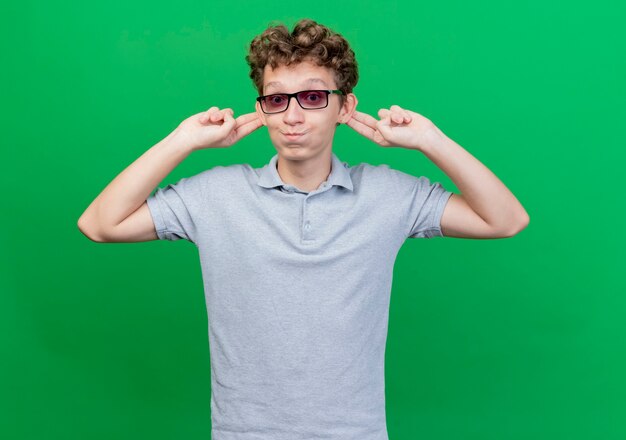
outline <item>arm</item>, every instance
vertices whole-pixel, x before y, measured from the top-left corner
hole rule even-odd
[[[490,170],[467,151],[433,125],[429,142],[419,149],[451,179],[462,194],[452,194],[443,213],[441,221],[441,229],[444,236],[472,238],[498,238],[514,236],[529,224],[529,216],[517,199],[499,179]]]
[[[348,124],[354,130],[383,147],[399,147],[421,151],[451,178],[462,194],[453,194],[448,200],[441,219],[441,229],[444,236],[470,238],[500,238],[514,235],[526,227],[529,222],[529,216],[516,198],[496,176],[485,166],[459,145],[446,136],[428,119],[416,113],[394,105],[388,110],[383,108],[379,112],[380,121],[365,113],[355,112]]]
[[[118,175],[96,198],[88,207],[78,220],[78,227],[82,233],[95,242],[119,241],[145,241],[157,239],[156,231],[145,201],[156,186],[180,163],[190,154],[191,150],[186,146],[177,129],[148,150]],[[129,222],[125,223],[126,218]]]
[[[230,146],[262,125],[256,112],[243,115],[234,120],[232,109],[220,110],[216,107],[211,107],[208,111],[191,116],[184,121],[164,139],[152,147],[136,160],[114,179],[88,207],[78,220],[78,227],[82,233],[92,240],[98,242],[130,242],[154,240],[158,238],[152,218],[146,201],[153,189],[180,163],[193,151],[204,148],[221,148]]]

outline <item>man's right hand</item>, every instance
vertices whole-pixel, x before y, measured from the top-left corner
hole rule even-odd
[[[263,125],[256,112],[245,114],[233,119],[233,110],[229,108],[221,110],[217,107],[211,107],[208,111],[196,114],[186,119],[177,127],[177,131],[188,143],[189,148],[193,151],[201,149],[214,148],[222,148],[231,146],[249,134]]]

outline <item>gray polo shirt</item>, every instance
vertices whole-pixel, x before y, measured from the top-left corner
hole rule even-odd
[[[399,249],[407,238],[429,238],[442,235],[440,221],[445,205],[452,193],[427,178],[413,176],[383,165],[375,166],[363,163],[353,167],[339,160],[333,152],[331,174],[317,189],[308,193],[282,181],[276,169],[277,154],[261,169],[245,164],[217,166],[156,190],[147,201],[160,240],[189,240],[198,247],[208,316],[211,371],[211,415],[213,440],[297,440],[301,439],[388,440],[385,409],[384,361],[393,266]]]

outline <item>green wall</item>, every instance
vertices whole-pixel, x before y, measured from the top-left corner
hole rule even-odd
[[[275,19],[291,24],[308,16],[339,31],[351,42],[360,65],[359,110],[375,115],[379,108],[397,104],[429,117],[441,130],[489,167],[519,199],[530,215],[530,225],[514,238],[493,240],[440,238],[406,241],[395,264],[386,361],[387,422],[390,439],[626,439],[625,219],[623,188],[626,59],[623,5],[618,2],[442,2],[322,0],[291,7],[286,2],[57,2],[29,1],[2,6],[2,49],[2,193],[0,288],[0,436],[9,439],[208,439],[210,435],[210,370],[206,315],[197,249],[189,241],[99,245],[82,236],[75,223],[87,206],[117,174],[189,116],[213,106],[232,107],[237,115],[252,111],[255,95],[244,58],[249,41]],[[415,175],[425,175],[456,192],[451,180],[419,152],[376,145],[342,125],[335,138],[334,151],[343,162],[384,164]],[[231,148],[194,152],[160,186],[217,165],[247,163],[260,168],[275,152],[264,127]]]

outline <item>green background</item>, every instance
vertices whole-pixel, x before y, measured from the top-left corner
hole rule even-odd
[[[395,264],[385,371],[389,439],[626,439],[625,215],[623,189],[626,60],[623,6],[616,2],[437,2],[337,0],[293,3],[115,1],[90,3],[27,1],[2,6],[2,190],[0,289],[0,436],[9,439],[208,439],[210,435],[210,365],[206,316],[197,248],[187,241],[102,244],[91,242],[76,228],[79,215],[116,175],[189,116],[214,106],[233,108],[236,115],[252,111],[255,94],[244,59],[249,41],[275,19],[291,26],[299,18],[310,17],[342,33],[353,45],[360,67],[359,110],[375,115],[379,108],[397,104],[424,115],[492,170],[517,197],[530,215],[530,225],[514,238],[493,240],[443,238],[407,240]],[[381,164],[442,183],[447,190],[458,191],[449,178],[420,153],[398,148],[384,149],[342,125],[335,136],[334,151],[343,162]],[[216,165],[247,163],[260,168],[275,152],[264,127],[230,148],[194,152],[162,182],[162,186]]]

